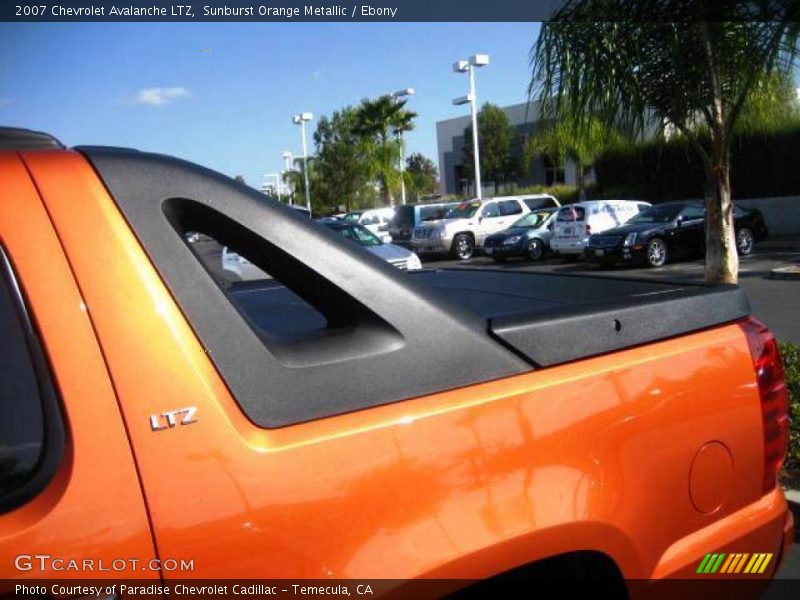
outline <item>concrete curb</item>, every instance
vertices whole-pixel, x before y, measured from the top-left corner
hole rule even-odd
[[[800,543],[800,490],[794,489],[782,489],[783,492],[789,506],[790,511],[794,514],[795,520],[795,544]]]
[[[768,277],[772,279],[791,280],[800,280],[800,267],[792,266],[783,267],[772,269]]]

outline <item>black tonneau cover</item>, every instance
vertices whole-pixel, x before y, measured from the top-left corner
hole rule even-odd
[[[751,313],[745,294],[736,286],[714,286],[591,276],[499,270],[458,268],[423,271],[411,274],[415,279],[432,287],[449,299],[486,320],[489,334],[535,366],[544,367],[665,339],[735,321]],[[268,280],[236,284],[230,290],[232,298],[251,319],[265,329],[313,330],[321,326],[319,315],[280,284]]]

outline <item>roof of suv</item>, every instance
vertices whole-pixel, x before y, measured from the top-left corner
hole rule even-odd
[[[28,129],[8,127],[0,127],[0,150],[26,150],[46,148],[64,148],[63,144],[57,140],[54,136],[43,132],[35,131]]]

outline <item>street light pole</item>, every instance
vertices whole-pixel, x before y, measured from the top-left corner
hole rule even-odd
[[[294,169],[294,161],[293,154],[289,151],[285,151],[282,155],[284,162],[284,167],[281,173],[287,172]],[[289,204],[292,205],[294,204],[293,197],[293,192],[289,196]]]
[[[479,147],[479,135],[477,117],[477,107],[475,85],[475,71],[473,65],[469,64],[469,92],[471,99],[471,116],[473,136],[473,144],[474,166],[476,193],[478,200],[482,200],[482,190],[480,166]]]
[[[275,178],[276,184],[275,190],[277,195],[277,200],[280,204],[281,200],[280,185],[281,184],[280,173],[269,173],[264,175],[265,178]],[[264,185],[266,188],[266,183]]]
[[[477,102],[475,78],[475,69],[489,64],[489,56],[484,54],[474,54],[468,61],[462,60],[456,62],[453,66],[455,72],[468,73],[469,79],[469,93],[465,96],[454,100],[452,104],[459,105],[470,103],[471,107],[471,115],[473,138],[474,169],[475,177],[476,196],[478,200],[482,200],[482,192],[479,151],[479,139],[477,116]]]
[[[294,116],[293,123],[301,125],[301,134],[303,157],[303,166],[306,207],[311,214],[311,206],[309,182],[307,164],[307,148],[305,123],[313,119],[313,114],[310,112],[302,112]]]
[[[406,190],[404,178],[405,161],[404,141],[403,140],[402,131],[398,131],[398,139],[400,146],[400,164],[401,186],[401,201],[402,205],[406,205]],[[415,88],[406,88],[406,89],[395,92],[391,95],[393,100],[398,101],[399,99],[413,95],[415,92]]]

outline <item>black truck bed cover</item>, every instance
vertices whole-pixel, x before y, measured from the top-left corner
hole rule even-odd
[[[486,269],[455,268],[427,270],[409,274],[415,279],[433,288],[451,302],[460,305],[485,320],[490,334],[533,365],[543,367],[668,338],[734,321],[751,313],[745,294],[736,286],[714,286],[633,279]],[[230,289],[231,297],[256,324],[268,331],[283,333],[301,330],[311,331],[325,326],[325,320],[311,307],[273,279],[235,284]]]

